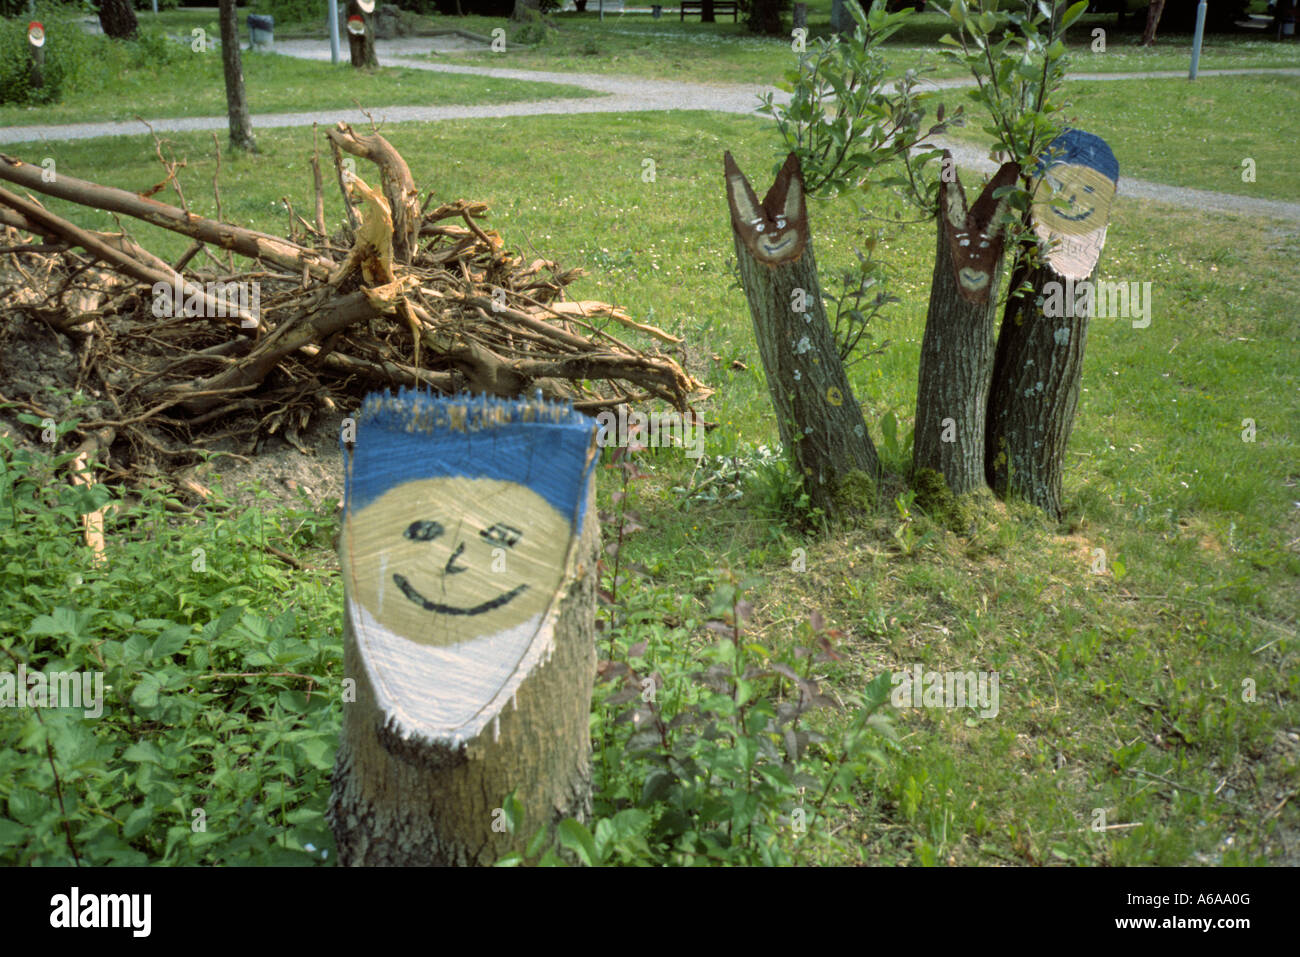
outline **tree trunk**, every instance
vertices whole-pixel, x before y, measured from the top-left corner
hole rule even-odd
[[[133,39],[138,33],[138,23],[130,0],[100,0],[99,20],[105,35],[115,39]]]
[[[747,27],[750,32],[772,36],[785,34],[782,19],[781,0],[750,0],[750,7],[747,19]]]
[[[1048,170],[1037,176],[1028,220],[1036,237],[1018,249],[997,347],[986,429],[986,468],[989,484],[1000,498],[1014,492],[1059,520],[1064,456],[1078,402],[1088,322],[1094,308],[1094,281],[1118,178],[1118,164],[1109,146],[1099,137],[1073,128],[1056,137],[1042,156]]]
[[[862,471],[874,482],[880,478],[880,463],[859,406],[851,390],[825,311],[811,243],[801,170],[796,154],[791,153],[761,205],[728,151],[724,162],[734,241],[743,287],[748,301],[783,444],[795,462],[811,501],[830,515],[837,513],[836,490],[851,471]]]
[[[702,0],[701,18],[701,22],[716,22],[715,10],[713,0]]]
[[[350,58],[353,67],[359,69],[372,69],[378,66],[374,43],[373,7],[370,13],[365,12],[356,0],[348,0],[346,11],[349,23],[354,16],[360,16],[364,31],[360,34],[354,34],[350,28],[347,32]]]
[[[348,503],[340,547],[345,589],[345,675],[355,683],[355,701],[347,698],[328,814],[343,865],[487,865],[525,846],[536,831],[568,816],[587,821],[591,806],[589,717],[595,666],[595,572],[599,530],[594,504],[595,423],[560,406],[531,401],[441,400],[405,391],[398,397],[371,395],[363,407],[348,479]],[[523,823],[512,836],[505,828],[505,801],[512,792],[523,807]]]
[[[235,0],[219,0],[219,12],[222,52],[231,145],[237,149],[256,153],[256,144],[253,136],[242,71]]]
[[[994,353],[995,290],[1001,266],[1005,234],[1001,222],[1006,203],[993,197],[996,189],[1014,185],[1019,175],[1019,164],[1006,163],[985,186],[968,214],[965,194],[948,151],[944,152],[944,179],[941,190],[936,257],[920,363],[912,469],[931,469],[941,473],[953,494],[964,494],[985,486],[984,452],[986,407]]]
[[[1045,285],[1055,281],[1065,287],[1066,279],[1045,262],[1032,269],[1022,265],[1012,275],[1009,288],[1015,290],[1027,281],[1033,288],[1022,296],[1009,295],[997,345],[987,419],[986,464],[988,482],[998,496],[1018,495],[1059,521],[1062,513],[1062,475],[1066,448],[1077,409],[1089,315],[1045,316],[1043,308]]]
[[[843,0],[832,0],[830,25],[834,33],[852,33],[855,25],[852,17],[845,5]]]
[[[1154,45],[1156,38],[1156,32],[1165,4],[1165,0],[1151,0],[1148,7],[1146,24],[1140,45],[1145,47]]]

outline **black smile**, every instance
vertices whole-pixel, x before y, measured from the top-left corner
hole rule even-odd
[[[1088,217],[1095,211],[1095,208],[1089,208],[1083,212],[1075,215],[1071,215],[1058,209],[1056,214],[1061,218],[1070,221],[1079,221]]]
[[[415,589],[405,577],[399,574],[393,574],[393,580],[407,598],[427,611],[441,614],[456,615],[478,615],[502,607],[526,590],[527,585],[523,584],[486,602],[466,608],[462,608],[433,602],[427,599]]]

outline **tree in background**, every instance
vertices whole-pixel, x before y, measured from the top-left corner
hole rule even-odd
[[[236,149],[252,152],[256,152],[256,144],[253,136],[242,71],[235,4],[236,0],[219,0],[219,13],[223,68],[224,72],[231,144]]]
[[[1147,13],[1147,19],[1141,42],[1141,46],[1150,46],[1154,45],[1158,25],[1165,6],[1165,0],[1150,0]]]
[[[785,17],[792,7],[792,0],[750,0],[746,21],[747,30],[752,33],[774,36],[786,34]]]
[[[138,33],[138,24],[136,16],[129,0],[100,0],[98,15],[100,23],[105,35],[117,39],[133,39]]]

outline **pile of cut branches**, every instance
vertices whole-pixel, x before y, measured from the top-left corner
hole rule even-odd
[[[119,475],[135,463],[186,465],[235,415],[257,417],[256,435],[280,432],[292,445],[319,411],[354,408],[365,391],[400,385],[510,397],[540,391],[590,413],[619,404],[662,399],[682,411],[709,392],[666,352],[632,347],[620,337],[627,328],[674,347],[681,341],[604,302],[566,300],[565,288],[582,273],[539,258],[530,262],[507,250],[501,236],[481,224],[486,205],[462,200],[434,205],[432,193],[421,204],[407,164],[384,137],[341,124],[327,132],[348,225],[333,235],[326,230],[319,150],[313,157],[315,220],[309,223],[285,201],[293,226],[288,239],[222,222],[216,177],[217,220],[190,214],[174,162],[155,139],[167,179],[143,193],[95,184],[0,154],[0,179],[26,192],[0,186],[0,302],[72,338],[79,354],[78,384],[105,398],[102,417],[78,423],[85,452],[112,447]],[[188,236],[193,242],[179,261],[167,263],[121,231],[115,234],[84,229],[47,209],[35,193],[146,222]],[[372,190],[343,152],[369,160],[378,168],[379,186]],[[152,198],[169,184],[181,203],[175,207]],[[30,396],[9,402],[41,415],[41,406]],[[251,259],[255,268],[236,272],[234,254]],[[219,435],[250,435],[247,425]]]

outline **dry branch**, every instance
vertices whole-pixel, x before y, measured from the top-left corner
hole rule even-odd
[[[226,419],[254,416],[255,426],[232,430],[250,439],[279,431],[293,445],[316,413],[354,407],[362,395],[377,388],[417,385],[446,393],[469,391],[511,398],[540,391],[590,413],[625,402],[661,399],[681,411],[710,393],[669,354],[632,346],[606,331],[614,325],[680,350],[683,341],[605,302],[566,299],[566,288],[584,273],[541,258],[523,259],[483,222],[488,206],[463,199],[421,206],[409,169],[397,150],[378,133],[360,134],[341,124],[327,134],[347,203],[347,228],[328,237],[318,150],[310,158],[315,224],[297,217],[311,246],[193,214],[142,194],[61,175],[45,183],[41,168],[0,153],[0,178],[31,191],[148,222],[193,239],[173,267],[127,234],[87,230],[45,209],[36,199],[0,188],[0,302],[63,333],[78,336],[79,377],[102,391],[98,414],[87,414],[75,431],[86,438],[99,428],[116,430],[111,450],[116,469],[196,456],[202,432],[232,434]],[[153,287],[160,281],[183,291],[186,308],[157,315]],[[343,166],[342,151],[371,160],[380,169],[378,190]],[[265,265],[239,274],[212,255],[214,246],[251,258]],[[226,290],[252,287],[258,296],[231,309]],[[176,183],[177,165],[162,158],[166,177],[158,188]]]

